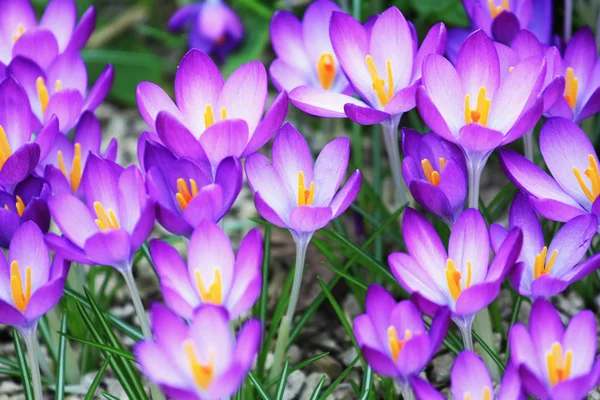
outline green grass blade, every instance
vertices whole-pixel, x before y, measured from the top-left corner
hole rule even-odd
[[[363,378],[362,389],[362,391],[360,397],[361,400],[367,400],[371,393],[373,382],[373,372],[370,366],[367,366],[366,371]]]
[[[121,399],[111,394],[106,392],[102,392],[101,395],[105,398],[109,400],[121,400]]]
[[[61,333],[62,338],[67,338],[87,345],[92,346],[110,353],[124,358],[132,361],[136,361],[135,356],[130,352],[126,350],[113,347],[114,346],[107,345],[100,343],[80,338],[70,335]]]
[[[60,337],[58,349],[58,355],[56,383],[56,389],[55,400],[63,400],[64,398],[65,375],[66,357],[66,347],[67,340],[66,336],[67,330],[67,314],[63,313],[60,330],[61,337]]]
[[[472,333],[473,337],[476,342],[478,342],[481,347],[490,357],[497,365],[501,373],[504,373],[505,369],[505,365],[504,364],[500,359],[495,351],[489,347],[485,341],[473,330]]]
[[[350,364],[338,377],[327,389],[322,395],[321,394],[320,400],[325,400],[345,378],[350,372],[354,367],[355,364],[360,360],[360,356],[358,356],[354,358],[354,359]]]
[[[104,361],[95,377],[90,386],[86,395],[85,400],[92,400],[97,389],[111,360],[112,356],[113,355],[109,355]]]
[[[325,382],[327,377],[327,375],[323,374],[323,375],[315,387],[315,388],[309,400],[317,400],[319,397],[319,395]]]
[[[267,320],[268,290],[269,263],[270,259],[271,251],[271,227],[265,227],[264,244],[263,258],[262,269],[262,287],[261,292],[258,303],[258,316],[264,326]]]
[[[248,379],[249,377],[250,381],[254,386],[263,400],[271,400],[269,396],[256,377],[251,370],[248,374]]]
[[[43,341],[53,362],[58,363],[58,355],[56,350],[56,346],[54,344],[52,340],[52,336],[49,329],[47,320],[44,318],[40,318],[38,325],[38,332],[40,332]]]
[[[275,400],[282,400],[283,396],[284,396],[285,388],[287,381],[288,375],[289,361],[289,357],[286,357],[286,359],[281,376],[279,382],[278,388],[277,388]]]
[[[18,362],[11,359],[5,356],[0,356],[0,364],[2,364],[6,366],[14,368],[14,369],[19,368]]]
[[[289,369],[289,374],[290,374],[307,366],[330,354],[329,352],[325,352],[300,362]],[[267,389],[269,389],[278,382],[278,379],[274,379],[269,382],[265,385]]]
[[[30,375],[27,364],[25,355],[23,351],[23,347],[20,340],[20,336],[16,329],[13,329],[13,338],[15,350],[22,379],[24,390],[26,400],[33,400],[33,393],[30,380]]]

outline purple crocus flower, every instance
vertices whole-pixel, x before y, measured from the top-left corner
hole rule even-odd
[[[445,336],[449,325],[450,315],[447,308],[442,308],[433,319],[431,326],[428,332],[420,314],[415,305],[409,301],[396,302],[386,290],[380,286],[374,284],[369,287],[366,296],[366,313],[358,316],[354,321],[353,329],[359,346],[366,362],[372,367],[375,372],[381,375],[393,378],[405,392],[410,391],[410,379],[420,373],[435,354],[440,346]]]
[[[221,64],[225,62],[228,55],[238,47],[244,37],[244,28],[241,20],[237,13],[223,1],[219,0],[204,0],[206,1],[189,4],[181,8],[174,13],[168,22],[169,30],[177,32],[189,27],[188,40],[190,49],[197,49],[214,57]]]
[[[31,108],[25,92],[15,80],[9,77],[0,83],[0,186],[8,189],[20,182],[33,172],[37,165],[39,160],[45,158],[53,146],[58,134],[58,120],[54,117],[50,118],[34,138],[31,122]]]
[[[265,144],[282,124],[287,112],[288,104],[286,91],[281,93],[274,100],[270,109],[261,121],[267,98],[267,75],[263,65],[257,61],[246,63],[233,72],[225,83],[220,72],[212,60],[202,52],[192,49],[183,58],[175,76],[175,104],[161,88],[151,82],[142,82],[137,89],[137,99],[140,113],[152,131],[157,133],[160,141],[177,156],[211,164],[213,175],[220,161],[229,156],[240,158],[253,153]]]
[[[146,171],[147,189],[151,197],[156,203],[156,218],[163,227],[172,233],[189,237],[196,226],[203,220],[207,220],[217,223],[231,207],[240,192],[243,182],[243,173],[240,161],[233,157],[226,158],[219,163],[213,180],[211,170],[186,159],[179,158],[166,148],[157,143],[147,139],[142,152],[144,160],[143,164]]]
[[[260,346],[261,332],[261,325],[258,320],[252,319],[244,324],[235,338],[232,332],[227,311],[223,308],[212,305],[204,305],[196,311],[190,326],[165,307],[157,304],[153,306],[151,313],[153,331],[156,339],[143,341],[134,347],[134,352],[146,376],[161,387],[169,398],[194,400],[227,398],[236,392],[250,369]]]
[[[314,87],[335,93],[348,92],[349,84],[336,56],[331,43],[329,32],[330,20],[333,12],[342,12],[341,8],[331,0],[318,0],[311,3],[307,8],[302,22],[292,13],[288,11],[277,11],[272,18],[270,27],[272,44],[277,57],[270,67],[269,71],[274,85],[280,90],[285,90],[289,92],[291,101],[295,103],[295,93],[300,93],[301,99],[303,91]],[[292,91],[298,87],[298,92]]]
[[[551,43],[552,37],[553,6],[551,0],[463,0],[463,4],[471,22],[471,29],[457,28],[448,31],[448,41],[447,54],[451,60],[455,60],[458,50],[464,41],[473,30],[481,29],[489,36],[495,40],[504,44],[510,45],[518,33],[525,29],[533,33],[540,42],[547,45]]]
[[[101,155],[100,149],[102,141],[101,127],[99,121],[91,111],[85,111],[79,120],[74,131],[73,142],[65,135],[58,135],[55,144],[45,159],[40,162],[40,167],[43,167],[44,176],[50,185],[54,194],[71,193],[83,199],[83,191],[81,185],[81,179],[89,154]],[[118,145],[117,140],[112,138],[101,157],[114,162],[116,158]]]
[[[446,141],[433,133],[428,133],[424,135],[404,127],[402,145],[405,157],[402,164],[403,176],[416,202],[428,211],[452,226],[459,214],[463,211],[467,192],[467,171],[463,153],[458,147],[451,143]]]
[[[102,102],[110,90],[114,77],[114,70],[111,64],[106,66],[93,86],[88,93],[87,70],[83,60],[78,52],[67,52],[56,56],[48,67],[43,67],[35,62],[24,57],[15,57],[8,66],[6,72],[7,76],[12,76],[22,85],[28,97],[35,117],[33,122],[34,127],[47,122],[54,114],[59,121],[60,131],[66,134],[75,126],[82,114],[87,111],[94,111]]]
[[[18,183],[14,188],[13,192],[0,191],[0,247],[8,248],[11,240],[15,233],[22,224],[28,221],[33,221],[44,233],[48,232],[50,225],[50,215],[47,202],[52,193],[49,185],[44,179],[31,175],[24,180]]]
[[[451,310],[453,319],[460,329],[467,349],[472,349],[471,326],[475,314],[489,305],[497,296],[503,279],[515,262],[521,249],[522,235],[518,228],[512,229],[490,264],[490,248],[488,228],[480,212],[475,209],[466,209],[458,218],[451,232],[447,252],[437,232],[428,220],[412,208],[406,208],[402,223],[402,231],[408,253],[394,253],[389,256],[388,262],[394,276],[409,293],[424,312],[431,314],[439,307],[447,307]]]
[[[548,120],[543,126],[540,133],[540,149],[545,162],[552,176],[543,171],[540,167],[511,150],[500,150],[500,159],[508,178],[518,187],[529,195],[535,210],[545,218],[556,221],[565,222],[579,215],[589,213],[600,215],[600,203],[596,201],[600,191],[600,171],[598,165],[598,158],[594,148],[586,134],[573,122],[564,118],[556,117]]]
[[[149,235],[152,229],[154,220],[154,203],[148,199],[142,175],[136,166],[124,168],[115,163],[101,158],[93,154],[89,154],[85,169],[82,175],[81,182],[84,197],[83,201],[72,194],[57,194],[48,201],[51,214],[64,236],[49,234],[46,239],[50,247],[68,259],[79,263],[109,265],[123,271],[131,270],[131,259],[133,255]]]
[[[246,174],[250,185],[255,194],[255,204],[260,215],[274,225],[289,229],[296,240],[309,241],[313,233],[327,225],[332,219],[336,218],[348,208],[360,190],[362,180],[360,171],[355,171],[340,191],[336,194],[346,172],[350,150],[350,141],[344,137],[335,139],[326,145],[319,155],[313,167],[311,152],[304,138],[290,123],[286,123],[275,137],[272,152],[272,163],[262,154],[253,154],[246,160]]]
[[[542,400],[576,400],[584,398],[597,384],[600,376],[600,364],[595,359],[597,344],[597,324],[593,313],[588,310],[580,311],[570,322],[565,330],[559,314],[547,300],[537,299],[533,304],[529,321],[529,330],[520,322],[511,329],[509,336],[511,355],[510,362],[517,366],[523,386],[529,394]]]
[[[520,192],[512,203],[509,218],[509,229],[520,228],[523,235],[523,246],[516,266],[512,271],[510,276],[513,286],[521,295],[535,298],[540,297],[548,298],[561,292],[570,284],[582,278],[600,266],[600,255],[596,255],[581,263],[581,261],[591,244],[592,239],[598,228],[598,219],[596,215],[586,214],[575,217],[560,228],[548,246],[546,247],[541,224],[526,195]],[[496,252],[508,233],[506,229],[499,225],[493,224],[490,230],[492,246]]]
[[[525,400],[526,397],[522,390],[517,370],[513,365],[509,365],[505,371],[498,396],[495,395],[493,383],[489,373],[482,359],[475,353],[471,351],[465,350],[458,355],[452,367],[450,378],[451,380],[451,391],[454,399],[509,400]],[[427,382],[417,377],[412,379],[412,384],[417,400],[444,400],[445,398]]]
[[[548,116],[561,116],[572,120],[578,123],[600,112],[600,61],[598,61],[595,36],[589,27],[583,27],[569,41],[565,50],[564,58],[559,65],[560,71],[565,80],[565,87],[564,94],[548,112]]]
[[[76,5],[74,0],[50,0],[38,25],[35,12],[30,0],[4,0],[2,6],[2,16],[0,20],[0,64],[8,64],[13,57],[24,56],[33,60],[43,68],[47,67],[56,55],[65,52],[77,52],[84,47],[95,27],[96,15],[93,7],[88,8],[78,23]]]
[[[154,266],[160,279],[162,296],[169,307],[180,316],[186,319],[191,319],[195,309],[203,304],[213,304],[222,306],[228,311],[230,320],[237,319],[242,313],[250,309],[260,294],[262,281],[260,268],[263,255],[261,235],[258,229],[254,229],[245,236],[240,245],[237,256],[235,256],[230,242],[226,234],[214,222],[204,221],[195,228],[189,243],[187,265],[174,247],[158,239],[151,240],[150,252]]]
[[[26,221],[18,228],[11,241],[7,256],[0,255],[0,323],[15,327],[24,335],[29,335],[35,332],[39,318],[55,306],[61,298],[69,265],[60,255],[56,255],[51,262],[49,250],[44,243],[44,235],[38,226],[32,221]]]
[[[539,97],[546,72],[546,64],[542,57],[531,57],[515,65],[512,71],[505,79],[501,79],[500,64],[497,51],[492,41],[483,31],[479,30],[470,35],[460,49],[455,68],[448,60],[437,54],[428,54],[423,63],[423,86],[419,89],[417,99],[419,111],[425,122],[434,132],[446,139],[459,145],[465,154],[469,175],[469,207],[478,207],[479,181],[482,170],[489,156],[495,148],[516,140],[534,127],[543,112],[543,98]]]

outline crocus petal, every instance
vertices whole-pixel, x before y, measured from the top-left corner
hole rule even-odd
[[[141,82],[137,87],[136,92],[136,96],[138,108],[142,117],[148,126],[154,131],[156,131],[155,122],[157,116],[160,111],[165,111],[177,118],[181,119],[181,113],[170,97],[166,94],[162,88],[155,84],[150,82]]]
[[[141,366],[144,373],[151,379],[162,384],[172,385],[175,387],[185,387],[188,383],[176,364],[172,361],[170,357],[156,342],[144,341],[134,345],[134,353]]]
[[[70,194],[61,194],[53,196],[49,199],[48,203],[52,217],[63,234],[69,238],[73,243],[82,248],[88,238],[99,230],[85,204],[78,199]]]
[[[59,133],[59,125],[58,120],[54,115],[42,128],[36,137],[34,141],[39,147],[40,151],[39,159],[41,160],[45,159],[48,154],[52,149]]]
[[[469,351],[462,351],[457,357],[451,371],[451,385],[454,398],[459,399],[465,398],[467,393],[483,393],[484,387],[493,392],[493,385],[490,376],[482,359],[473,352]]]
[[[537,354],[530,335],[524,325],[520,323],[516,323],[511,329],[509,333],[510,355],[511,363],[513,363],[517,368],[523,365],[535,372],[539,371]]]
[[[288,64],[283,60],[278,58],[273,61],[269,67],[269,75],[274,86],[279,90],[291,91],[300,86],[310,85],[310,80],[303,72],[296,67]]]
[[[22,313],[18,310],[12,305],[1,299],[0,300],[0,323],[7,325],[16,326],[22,325],[26,323],[26,320]]]
[[[489,305],[497,296],[499,292],[500,286],[499,282],[484,282],[486,283],[477,284],[469,287],[462,291],[456,301],[455,310],[456,314],[463,316],[469,316],[474,314]]]
[[[157,115],[156,122],[156,130],[160,138],[165,145],[176,154],[181,157],[186,157],[198,161],[206,160],[206,155],[200,144],[188,129],[173,115],[166,111],[162,111]]]
[[[20,55],[32,60],[45,70],[59,53],[58,44],[55,37],[51,31],[46,29],[32,29],[21,35],[14,45],[12,52],[13,58]]]
[[[471,264],[471,281],[473,285],[482,282],[485,277],[489,260],[490,253],[489,236],[487,226],[483,217],[476,209],[466,209],[459,217],[451,233],[448,248],[448,257],[454,261],[456,268],[460,271],[463,276],[466,276],[468,265]]]
[[[326,90],[316,87],[306,85],[297,87],[290,92],[290,100],[296,107],[305,112],[312,115],[329,118],[346,118],[346,113],[344,109],[346,104],[354,104],[358,106],[367,107],[365,103],[351,96]]]
[[[251,308],[257,299],[260,293],[262,280],[260,270],[263,255],[262,246],[262,239],[258,230],[254,229],[247,234],[241,242],[234,266],[235,275],[227,299],[227,306],[230,311],[230,318],[236,318],[245,311]]]
[[[215,169],[222,160],[231,156],[236,157],[240,157],[244,151],[248,142],[248,136],[249,134],[248,125],[245,120],[237,119],[229,119],[216,123],[205,130],[200,139],[200,144],[206,153],[207,157],[211,164]]]
[[[549,275],[543,275],[533,280],[530,286],[528,295],[537,298],[549,298],[565,290],[569,286],[569,281]]]
[[[589,247],[592,239],[596,233],[598,228],[598,219],[596,215],[588,214],[576,217],[568,222],[557,232],[548,248],[548,254],[552,255],[556,250],[558,253],[554,261],[552,274],[558,277],[560,277],[583,258]]]
[[[494,39],[501,43],[508,45],[510,45],[514,38],[521,29],[520,25],[519,20],[515,14],[507,11],[503,11],[493,19],[492,26],[491,25],[492,32]]]
[[[505,276],[516,262],[522,248],[523,236],[520,228],[513,228],[509,233],[497,252],[491,264],[486,277],[486,281],[491,282],[497,282],[503,280]]]
[[[271,41],[274,50],[278,57],[288,64],[294,66],[302,71],[308,72],[311,68],[304,46],[302,36],[302,25],[295,15],[288,11],[277,11],[273,16],[270,26]]]
[[[576,32],[573,36],[566,47],[564,56],[565,66],[573,68],[576,76],[581,77],[583,85],[587,84],[587,81],[596,63],[595,42],[594,34],[589,27],[585,27]]]
[[[445,194],[440,188],[433,185],[428,182],[418,180],[414,180],[409,184],[409,188],[416,202],[429,212],[440,218],[444,218],[452,223],[454,219],[454,213],[448,199]]]
[[[30,141],[32,131],[29,118],[26,117],[31,111],[26,93],[21,87],[13,78],[9,77],[0,84],[0,125],[4,128],[10,147],[14,151],[24,144]]]
[[[534,348],[540,359],[539,361],[545,363],[545,353],[551,349],[554,342],[560,342],[562,338],[564,328],[559,314],[549,302],[543,299],[539,299],[534,302],[530,315],[529,324],[529,331],[532,338],[536,338],[533,341]]]
[[[411,380],[411,386],[417,399],[439,400],[443,400],[446,398],[441,394],[430,384],[422,379],[416,377]]]
[[[432,278],[428,273],[426,269],[421,266],[415,259],[408,255],[403,253],[393,253],[388,258],[388,263],[394,276],[405,289],[411,293],[417,292],[431,301],[442,305],[446,303],[445,298]]]
[[[12,239],[9,250],[8,258],[9,262],[18,261],[23,281],[25,277],[24,272],[26,267],[32,268],[31,287],[34,292],[49,280],[50,265],[49,253],[44,241],[43,234],[38,226],[32,221],[26,221],[16,232]]]
[[[458,133],[451,131],[441,112],[436,107],[436,106],[423,87],[418,87],[416,100],[419,113],[429,128],[441,137],[451,142],[458,143]]]
[[[195,227],[201,222],[205,220],[211,221],[216,223],[222,218],[227,209],[223,207],[223,190],[221,186],[213,184],[211,184],[201,188],[198,193],[187,206],[183,213],[185,221],[191,226]]]
[[[264,219],[273,224],[279,227],[284,228],[289,228],[288,223],[284,222],[283,218],[289,220],[289,216],[283,217],[279,215],[261,196],[259,192],[256,192],[254,201],[257,211]]]
[[[81,93],[75,89],[64,89],[54,94],[51,97],[44,115],[44,122],[46,123],[55,115],[59,122],[59,130],[62,132],[68,132],[75,124],[83,108],[83,99]]]
[[[499,60],[495,47],[492,41],[484,31],[478,30],[472,34],[466,39],[459,52],[456,62],[456,70],[463,84],[464,90],[474,99],[482,86],[486,88],[486,96],[492,99],[498,87],[500,79]]]
[[[534,265],[536,255],[541,252],[544,245],[544,240],[541,223],[531,205],[527,195],[520,193],[515,198],[510,208],[509,221],[510,227],[520,227],[523,233],[523,243],[521,255],[519,259],[525,261],[530,266]]]
[[[287,187],[282,181],[277,171],[265,156],[259,153],[255,153],[247,158],[245,165],[246,175],[250,186],[255,193],[259,193],[261,200],[276,212],[280,216],[288,215],[291,210],[291,205],[288,196],[282,196],[281,193],[288,191]]]
[[[241,190],[243,183],[243,173],[241,163],[238,158],[230,157],[222,161],[217,168],[215,175],[215,183],[221,186],[223,193],[223,208],[227,210],[231,207]]]
[[[71,35],[75,26],[77,17],[75,3],[73,0],[51,0],[48,4],[40,22],[40,27],[48,29],[53,33],[57,41],[59,51],[63,51],[66,47],[71,37]]]
[[[597,345],[596,330],[597,326],[596,321],[592,312],[587,309],[578,313],[570,322],[564,333],[562,340],[563,348],[573,351],[573,360],[571,366],[571,373],[573,377],[585,374],[591,370],[594,363]]]
[[[357,170],[351,176],[346,183],[333,199],[330,205],[333,214],[332,218],[336,218],[344,212],[351,204],[354,200],[358,194],[360,190],[362,182],[362,177],[361,172]]]
[[[460,135],[459,144],[464,148],[471,152],[478,153],[485,153],[490,151],[501,145],[505,138],[504,134],[499,131],[488,128],[476,123],[471,123],[462,127],[459,134]]]
[[[49,282],[35,291],[30,299],[30,300],[25,311],[25,316],[29,321],[40,317],[56,306],[62,296],[66,277],[66,275]],[[62,258],[57,257],[62,264]]]
[[[600,112],[600,88],[597,88],[590,97],[585,104],[577,117],[576,122],[578,123]]]
[[[88,40],[94,30],[96,22],[96,13],[94,7],[90,6],[84,13],[81,17],[79,22],[75,28],[72,34],[68,45],[66,51],[67,52],[75,51],[76,52],[80,50],[84,47]]]
[[[412,80],[416,81],[421,78],[422,72],[422,63],[427,55],[433,53],[442,55],[445,51],[447,39],[447,30],[445,24],[441,22],[439,22],[430,29],[418,50],[414,62],[414,68]]]
[[[40,146],[36,143],[28,143],[23,145],[10,156],[3,165],[0,171],[0,184],[8,185],[12,185],[16,184],[24,179],[33,172],[40,158]]]
[[[392,117],[386,112],[377,110],[373,108],[356,105],[349,103],[344,106],[344,111],[347,116],[354,122],[358,124],[365,125],[371,125],[378,124]]]
[[[267,143],[281,126],[287,114],[289,105],[287,92],[281,91],[273,101],[270,108],[249,139],[249,141],[242,155],[244,157],[255,152]]]
[[[327,207],[300,206],[293,209],[290,215],[290,227],[297,232],[314,232],[326,226],[332,218],[332,212],[331,208]]]
[[[281,178],[281,180],[287,189],[288,196],[293,199],[297,198],[298,188],[299,173],[302,172],[304,176],[304,183],[305,187],[310,187],[310,183],[314,180],[313,173],[312,155],[306,141],[291,123],[286,123],[281,129],[275,138],[273,144],[272,156],[273,160],[273,166]]]
[[[319,188],[315,192],[314,205],[328,205],[333,198],[345,174],[348,162],[350,151],[350,143],[349,139],[342,137],[332,141],[325,146],[315,161],[314,170],[314,176],[315,188]]]
[[[102,102],[108,94],[112,86],[114,79],[114,69],[112,65],[108,64],[101,73],[88,94],[84,102],[83,107],[84,110],[95,110]]]
[[[251,319],[242,326],[237,336],[236,343],[236,347],[234,351],[234,359],[241,364],[244,369],[250,368],[259,349],[262,332],[262,327],[260,322],[255,319]]]
[[[78,53],[63,53],[56,57],[52,62],[47,71],[46,83],[50,86],[49,91],[55,93],[59,91],[54,89],[55,82],[60,81],[61,89],[76,89],[84,96],[87,90],[87,71],[83,60]]]
[[[107,265],[120,269],[125,269],[128,265],[132,256],[130,236],[125,230],[119,229],[114,229],[97,233],[85,241],[84,248],[86,256],[96,264]]]

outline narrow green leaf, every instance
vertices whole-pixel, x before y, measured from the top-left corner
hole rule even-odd
[[[371,393],[373,382],[373,372],[370,366],[367,366],[365,373],[363,377],[362,390],[360,398],[362,400],[367,400],[367,399]]]
[[[84,400],[92,400],[97,389],[111,360],[112,356],[113,355],[109,355],[104,361],[95,377],[90,386]]]
[[[495,351],[491,349],[483,339],[473,330],[472,333],[474,340],[478,342],[481,347],[490,357],[497,365],[498,366],[501,373],[505,372],[505,366],[503,362],[502,362]]]
[[[308,359],[304,360],[290,368],[289,370],[289,374],[290,374],[305,367],[330,354],[329,352],[324,352]],[[272,380],[265,385],[266,388],[270,390],[270,388],[278,382],[278,378]]]
[[[1,364],[14,368],[18,368],[18,362],[11,359],[5,356],[1,356],[0,354],[0,364]]]
[[[91,346],[95,347],[99,349],[107,351],[114,355],[116,355],[132,361],[136,361],[135,356],[130,352],[123,349],[112,347],[114,346],[107,345],[100,343],[80,338],[68,334],[64,334],[60,333],[62,338],[66,338]]]
[[[58,352],[57,374],[56,381],[56,391],[55,400],[62,400],[64,397],[65,375],[66,357],[66,344],[67,340],[66,336],[67,330],[67,313],[63,313],[61,323],[60,332],[61,336],[59,341]]]
[[[356,278],[353,277],[349,274],[333,266],[326,263],[322,264],[331,270],[335,273],[341,276],[347,281],[357,286],[363,290],[366,291],[369,287],[363,283]]]
[[[58,355],[56,351],[56,347],[52,340],[52,336],[49,329],[47,320],[44,318],[40,318],[38,325],[38,332],[40,332],[42,339],[48,350],[50,356],[53,362],[58,363]]]
[[[317,400],[324,384],[328,375],[324,374],[323,375],[315,387],[315,388],[309,400]]]
[[[121,399],[111,394],[106,392],[103,392],[101,393],[103,397],[109,400],[121,400]]]
[[[262,269],[262,287],[260,295],[258,302],[258,314],[259,318],[263,324],[263,327],[267,323],[268,290],[268,285],[269,269],[271,250],[271,234],[272,228],[268,226],[265,228],[264,241],[263,261],[261,271]]]
[[[251,370],[248,374],[248,377],[257,390],[259,394],[263,400],[271,400],[269,396],[256,377]]]
[[[345,378],[359,360],[361,356],[358,356],[354,358],[354,359],[350,364],[338,377],[327,389],[321,396],[320,398],[321,400],[325,400]]]
[[[286,357],[286,359],[281,376],[279,382],[277,390],[275,399],[278,400],[282,400],[283,396],[284,396],[285,388],[287,381],[288,373],[289,361],[289,357]]]
[[[13,328],[13,338],[15,350],[21,375],[24,388],[24,392],[26,400],[33,400],[33,394],[30,379],[31,379],[22,345],[20,340],[20,336],[17,330]]]

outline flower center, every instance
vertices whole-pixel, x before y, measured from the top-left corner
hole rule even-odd
[[[488,4],[492,18],[496,18],[501,12],[505,10],[509,10],[509,1],[507,0],[502,0],[502,5],[496,6],[494,0],[488,0]]]
[[[412,337],[412,334],[408,328],[405,332],[404,339],[402,340],[399,339],[395,326],[388,326],[388,332],[389,344],[394,362],[397,362],[400,352],[407,341]]]
[[[177,178],[177,189],[178,191],[175,196],[180,207],[182,211],[185,211],[192,199],[197,195],[198,191],[197,185],[194,179],[189,180],[190,184],[189,188],[186,181],[182,178]]]
[[[336,71],[335,60],[333,54],[329,52],[326,52],[321,54],[317,64],[317,72],[322,88],[326,90],[330,88],[333,84],[336,75]]]
[[[565,75],[565,86],[564,97],[567,102],[572,109],[574,109],[576,104],[577,99],[578,85],[578,79],[579,78],[575,77],[574,71],[571,67],[567,67]]]
[[[94,220],[101,231],[109,229],[115,229],[119,228],[119,224],[115,214],[112,209],[108,209],[108,214],[105,210],[103,206],[100,202],[97,201],[93,203],[94,209],[98,218]]]
[[[15,43],[22,35],[23,35],[25,31],[23,25],[19,23],[17,27],[17,33],[13,35],[13,39]]]
[[[576,178],[583,192],[589,200],[593,203],[600,193],[600,173],[599,169],[598,164],[593,154],[588,155],[588,159],[590,167],[586,169],[584,173],[586,177],[590,180],[592,188],[591,191],[587,186],[578,168],[573,167],[573,171]]]
[[[447,267],[445,271],[447,283],[450,293],[455,301],[456,301],[459,296],[462,292],[461,282],[462,274],[456,269],[454,261],[451,259],[447,259]],[[467,277],[465,285],[465,289],[466,288],[470,287],[471,283],[472,271],[471,262],[467,260]]]
[[[12,297],[15,307],[22,312],[24,312],[30,300],[32,287],[31,282],[31,269],[28,265],[26,268],[26,273],[25,292],[23,289],[23,285],[18,261],[14,260],[10,266],[10,284]]]
[[[38,96],[39,101],[41,106],[42,114],[45,114],[50,98],[48,89],[46,85],[45,81],[43,77],[38,77],[36,81],[36,88]],[[55,85],[55,93],[61,90],[62,84],[60,80],[56,80]]]
[[[573,355],[572,350],[567,350],[563,355],[563,349],[560,343],[554,342],[551,349],[546,356],[549,377],[551,385],[553,386],[568,379],[570,375]]]
[[[59,168],[68,180],[70,180],[71,186],[74,193],[78,190],[81,180],[82,174],[81,147],[80,143],[74,143],[74,154],[71,166],[71,170],[70,174],[66,168],[62,151],[58,150],[57,155]]]
[[[483,387],[482,400],[492,400],[491,389],[487,386]],[[466,392],[464,398],[466,400],[471,400],[471,396],[469,392]]]
[[[214,357],[211,352],[208,365],[201,364],[196,357],[193,344],[189,341],[184,342],[184,350],[195,382],[197,386],[204,390],[208,388],[214,379]]]
[[[543,275],[549,274],[554,263],[558,253],[558,249],[555,249],[547,263],[546,264],[547,250],[548,250],[546,246],[544,246],[541,253],[537,254],[535,259],[534,266],[534,278],[536,279]]]
[[[473,111],[471,108],[470,101],[470,95],[468,94],[465,95],[465,120],[467,124],[472,123],[478,123],[485,127],[487,125],[489,110],[491,102],[490,98],[486,98],[486,88],[483,86],[481,86],[478,93],[476,107]]]
[[[310,189],[305,189],[305,184],[304,175],[301,170],[298,174],[298,185],[297,206],[309,206],[313,204],[314,199],[315,187],[314,182],[311,182]]]
[[[384,106],[391,100],[394,95],[394,83],[391,64],[390,60],[386,60],[387,76],[387,91],[385,90],[386,82],[385,80],[380,78],[372,57],[369,55],[367,55],[365,60],[370,74],[372,78],[373,83],[372,87],[376,94],[381,104]]]
[[[16,197],[15,207],[16,211],[20,218],[23,214],[25,209],[25,205],[22,199],[19,195],[14,196]],[[11,210],[10,209],[8,205],[9,204],[5,204],[4,208],[7,210]]]
[[[441,177],[440,174],[444,169],[446,164],[446,160],[440,156],[439,160],[440,168],[440,172],[435,171],[432,165],[428,159],[421,160],[421,165],[424,172],[426,178],[428,182],[437,187],[439,185]]]
[[[0,124],[0,169],[11,155],[11,149],[4,129]]]
[[[212,106],[211,104],[207,104],[205,110],[204,117],[205,125],[205,129],[209,128],[211,126],[215,123],[215,120]],[[221,120],[225,120],[226,118],[226,108],[222,106],[221,111]]]
[[[214,279],[207,291],[206,287],[205,287],[201,278],[200,272],[197,268],[195,271],[196,278],[198,290],[201,298],[204,303],[209,303],[217,305],[221,305],[223,300],[222,289],[222,282],[220,268],[216,268],[214,275]]]

